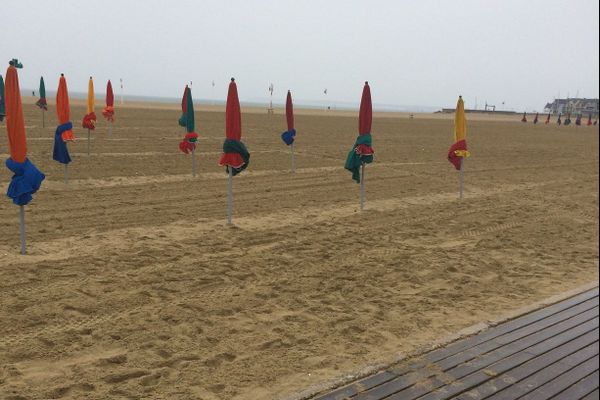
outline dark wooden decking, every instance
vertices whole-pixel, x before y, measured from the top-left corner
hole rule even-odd
[[[598,399],[599,393],[599,308],[598,287],[561,302],[498,325],[481,333],[455,342],[426,354],[419,358],[406,361],[331,392],[316,396],[313,400],[407,400],[411,399],[430,400],[455,399],[461,400],[556,399],[567,400]]]

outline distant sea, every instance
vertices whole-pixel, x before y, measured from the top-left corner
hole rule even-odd
[[[333,110],[359,110],[359,103],[336,101],[331,102],[307,100],[308,101],[294,101],[294,106],[299,108],[312,109],[325,109],[329,107]],[[415,105],[400,105],[373,103],[373,110],[379,112],[401,112],[430,113],[441,110],[442,107],[423,106]],[[181,98],[169,97],[125,95],[125,101],[164,103],[177,103],[181,102]],[[256,99],[240,100],[241,106],[252,107],[268,107],[269,103],[269,99],[254,98]],[[205,105],[225,105],[225,101],[221,100],[199,99],[194,99],[194,104]],[[69,92],[70,97],[78,99],[87,99],[87,93],[77,92]],[[22,89],[22,96],[31,96],[33,89]],[[285,107],[285,103],[281,102],[273,102],[273,106],[277,108],[281,108]],[[46,97],[55,97],[56,92],[46,90]],[[118,103],[120,96],[115,94],[115,102]],[[97,96],[97,100],[103,98]],[[36,90],[36,96],[38,95]]]

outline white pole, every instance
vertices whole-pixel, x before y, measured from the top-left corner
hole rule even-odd
[[[232,193],[233,185],[233,178],[232,167],[230,166],[227,168],[229,169],[228,194],[227,215],[227,224],[230,225],[232,224],[232,219],[233,199],[233,191]]]
[[[464,175],[464,164],[465,158],[463,157],[461,157],[460,167],[459,174],[459,198],[462,199],[463,199]]]
[[[365,178],[365,163],[362,163],[361,166],[360,187],[360,208],[361,212],[364,208],[365,196],[365,182],[364,184]]]
[[[112,135],[112,129],[113,123],[111,122],[109,122],[109,126],[108,131],[110,138]]]
[[[64,164],[64,180],[65,184],[68,184],[68,164]]]
[[[195,149],[192,149],[192,157],[191,155],[192,163],[192,176],[195,177],[196,177],[196,168],[195,153]]]
[[[46,127],[45,126],[45,112],[43,108],[42,109],[42,128]]]
[[[87,155],[89,158],[90,154],[90,130],[88,127],[87,132]]]
[[[294,173],[295,173],[295,165],[294,148],[294,143],[292,142],[290,147],[291,149],[291,172]]]
[[[26,254],[26,242],[25,221],[25,216],[24,205],[20,205],[20,238],[21,250],[21,254],[24,255]]]

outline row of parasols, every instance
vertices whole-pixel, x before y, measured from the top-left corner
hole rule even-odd
[[[571,113],[566,114],[564,122],[562,120],[562,113],[559,113],[558,117],[556,122],[559,126],[564,124],[566,126],[570,125],[572,121],[571,118]],[[593,122],[592,113],[589,113],[587,122],[586,126],[596,126],[598,122],[597,117]],[[577,126],[582,126],[582,120],[583,116],[580,112],[576,117],[575,124]],[[544,123],[547,125],[551,123],[551,117],[553,113],[549,112]],[[527,115],[525,111],[522,117],[521,122],[526,123],[528,122]],[[539,113],[536,114],[533,120],[533,124],[537,124],[539,121]]]
[[[14,174],[8,187],[7,194],[20,209],[20,225],[21,255],[26,253],[24,206],[32,200],[32,195],[38,191],[45,176],[27,157],[27,148],[25,126],[17,70],[23,66],[14,58],[9,64],[6,74],[6,82],[0,93],[0,106],[1,116],[6,116],[6,125],[10,150],[10,155],[5,164]],[[225,139],[219,165],[224,166],[228,176],[227,223],[232,224],[233,196],[233,177],[246,169],[250,160],[250,153],[242,141],[241,114],[236,82],[232,77],[228,89],[226,105]],[[360,209],[364,209],[365,195],[365,165],[372,163],[374,156],[371,133],[372,119],[372,104],[369,83],[365,82],[362,93],[358,122],[358,136],[346,159],[345,168],[352,173],[352,177],[360,186]],[[74,139],[66,81],[65,77],[61,73],[56,104],[59,124],[55,133],[53,159],[65,165],[65,181],[67,182],[66,167],[71,160],[68,153],[67,143]],[[449,149],[447,158],[459,172],[459,197],[463,198],[464,161],[470,155],[467,149],[466,136],[466,122],[463,98],[459,96],[455,114],[454,143]],[[196,132],[191,88],[186,86],[182,102],[182,114],[178,123],[186,129],[185,137],[179,145],[180,150],[187,154],[195,154],[198,136]],[[293,148],[296,135],[291,92],[287,91],[286,112],[287,130],[281,134],[282,141],[291,148],[293,172]],[[94,110],[94,96],[93,81],[90,77],[88,88],[88,109],[81,125],[89,130],[94,129],[96,122]],[[110,80],[107,85],[107,99],[103,114],[112,124],[114,120],[114,105]],[[40,88],[40,99],[37,104],[44,112],[47,108],[42,78]]]

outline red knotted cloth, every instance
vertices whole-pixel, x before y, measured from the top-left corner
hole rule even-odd
[[[448,160],[455,166],[456,170],[460,170],[461,158],[466,157],[470,154],[467,149],[467,145],[466,140],[463,139],[453,144],[450,148],[448,152]]]
[[[195,150],[198,137],[198,134],[194,132],[190,132],[192,133],[187,133],[184,138],[179,144],[180,149],[183,153],[188,154]]]
[[[106,106],[102,111],[103,116],[109,121],[112,122],[114,122],[114,107],[112,106]]]
[[[83,128],[88,128],[86,129],[94,130],[95,129],[95,125],[97,118],[95,113],[91,111],[91,113],[85,115],[83,119],[82,124]]]
[[[359,155],[373,155],[374,153],[374,151],[372,147],[366,144],[360,144],[355,147],[355,152]]]

